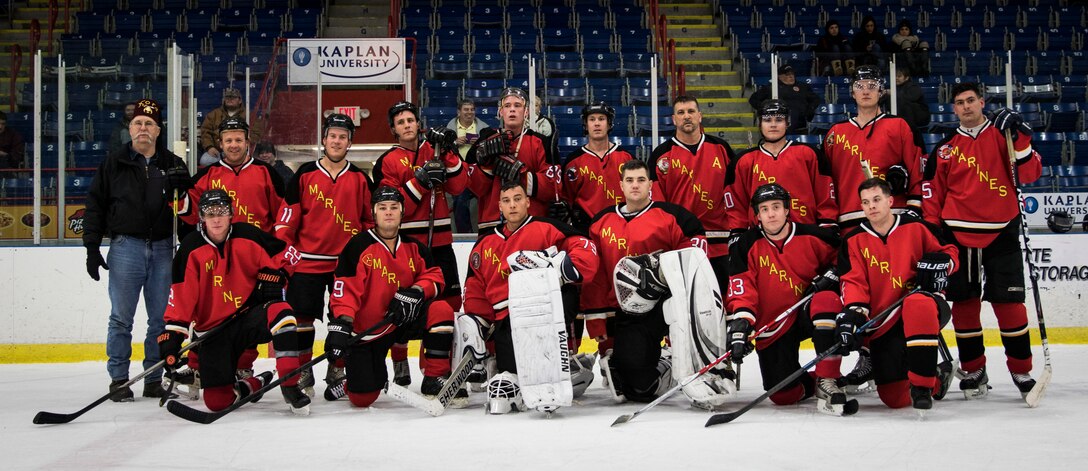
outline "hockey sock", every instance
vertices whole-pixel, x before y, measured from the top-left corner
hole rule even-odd
[[[821,295],[831,292],[821,292],[814,296],[810,308],[813,327],[812,341],[817,352],[823,352],[831,348],[837,340],[834,334],[836,326],[835,317],[840,309],[835,309],[836,303]],[[829,356],[817,363],[815,370],[817,376],[825,378],[837,378],[841,376],[840,368],[842,359],[840,355],[835,354]],[[841,310],[841,302],[837,304]]]
[[[356,407],[368,407],[375,402],[381,391],[375,391],[363,393],[359,393],[348,391],[347,394],[352,405]]]
[[[315,332],[313,324],[314,320],[298,317],[297,333],[299,358],[301,363],[309,362],[313,356],[313,347],[315,336]]]
[[[453,341],[453,320],[433,324],[423,336],[421,362],[422,367],[428,376],[444,376],[450,372],[450,359]]]
[[[267,315],[269,319],[269,329],[272,336],[272,345],[275,352],[277,373],[282,377],[299,366],[299,335],[297,321],[292,310],[286,303],[276,303],[269,306]],[[287,386],[293,386],[297,384],[300,375],[295,375],[285,380],[283,384]]]
[[[237,366],[238,369],[252,369],[253,367],[254,361],[258,358],[259,354],[258,350],[255,348],[247,348],[242,354],[239,359]]]
[[[923,294],[914,294],[909,296],[904,300],[901,311],[906,348],[906,356],[908,375],[913,385],[933,388],[936,374],[937,355],[939,328],[939,321],[937,313],[937,307],[933,299]]]
[[[882,402],[889,407],[894,409],[906,407],[912,404],[909,389],[909,384],[907,380],[900,380],[887,384],[877,385],[877,392]]]
[[[217,386],[204,389],[204,401],[207,408],[212,412],[223,410],[227,408],[234,403],[237,398],[234,385],[225,385],[223,386]]]
[[[795,404],[805,397],[806,392],[804,386],[799,383],[791,387],[783,389],[771,395],[770,400],[777,405],[786,405]]]
[[[390,356],[393,361],[406,361],[408,356],[408,343],[394,343],[390,349]]]
[[[444,296],[440,299],[446,303],[455,312],[460,310],[462,306],[462,296],[458,293]]]
[[[986,363],[984,342],[980,319],[981,305],[981,299],[970,299],[954,302],[951,309],[952,315],[952,321],[956,334],[958,351],[962,369],[966,371],[975,371],[983,367]]]
[[[997,319],[1001,333],[1001,338],[1007,358],[1006,363],[1010,372],[1020,374],[1030,373],[1032,366],[1032,355],[1030,347],[1030,339],[1027,320],[1026,307],[1023,303],[992,303]]]
[[[187,356],[187,364],[192,370],[197,371],[199,370],[199,356],[197,350],[189,350]]]

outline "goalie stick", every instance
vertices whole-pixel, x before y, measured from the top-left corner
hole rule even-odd
[[[173,399],[167,405],[168,411],[176,416],[195,423],[209,424],[250,402],[255,398],[258,398],[275,387],[280,385],[289,378],[299,375],[302,371],[306,370],[323,361],[328,357],[328,351],[301,365],[297,368],[243,397],[238,399],[224,410],[214,412],[198,410]],[[368,335],[386,327],[389,323],[388,319],[384,319],[362,332],[354,335],[349,343],[353,344],[361,340]]]
[[[686,378],[678,384],[661,395],[653,401],[633,413],[619,416],[611,425],[612,427],[629,422],[641,414],[651,409],[670,397],[687,385],[694,381],[718,364],[732,357],[732,348],[729,351],[710,362],[710,363]],[[793,305],[788,308],[769,323],[754,332],[749,336],[749,340],[754,339],[766,332],[770,327],[783,321],[794,311],[812,298],[815,293],[811,293],[801,299]],[[739,381],[739,368],[737,368],[737,378]]]
[[[838,340],[832,347],[821,353],[790,375],[758,397],[736,411],[716,414],[710,417],[704,427],[731,422],[775,393],[787,386],[823,359],[836,353],[842,345],[842,341]],[[919,291],[916,287],[878,314],[860,326],[856,331],[862,333],[872,326],[881,321],[902,304],[906,297]]]
[[[88,411],[108,400],[115,392],[111,391],[83,408],[75,412],[66,414],[40,411],[33,417],[33,424],[57,424],[68,423],[82,415]],[[199,338],[194,340],[184,347],[179,352],[179,356],[191,350],[224,329],[226,325],[230,324],[232,320],[237,319],[240,315],[236,315],[212,329]],[[167,360],[163,359],[129,380],[119,388],[127,388],[134,384],[144,377],[164,366]]]

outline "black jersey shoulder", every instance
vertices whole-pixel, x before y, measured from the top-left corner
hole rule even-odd
[[[336,277],[352,277],[356,275],[358,262],[363,253],[372,245],[380,243],[369,231],[363,231],[353,236],[347,243],[339,256],[335,273]]]
[[[705,231],[704,227],[697,217],[693,213],[679,205],[667,202],[653,201],[650,210],[656,209],[671,215],[680,227],[684,235],[688,236],[705,235]]]

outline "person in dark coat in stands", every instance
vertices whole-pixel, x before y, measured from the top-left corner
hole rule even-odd
[[[778,98],[787,104],[790,110],[790,125],[789,133],[804,133],[808,122],[814,115],[817,108],[822,101],[821,97],[813,91],[809,84],[797,82],[794,69],[790,64],[784,64],[778,68]],[[770,84],[761,87],[751,95],[749,102],[753,109],[758,110],[761,103],[772,96]]]

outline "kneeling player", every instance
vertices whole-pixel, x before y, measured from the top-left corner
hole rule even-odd
[[[330,386],[325,395],[326,399],[335,400],[347,394],[353,406],[368,407],[375,401],[388,380],[386,357],[391,346],[398,341],[422,337],[422,361],[424,378],[420,388],[423,395],[434,396],[442,389],[450,369],[450,354],[453,338],[453,310],[445,301],[435,299],[443,290],[444,276],[426,246],[411,238],[400,238],[399,229],[403,212],[403,196],[395,187],[381,186],[374,191],[371,201],[377,227],[351,237],[340,256],[337,265],[330,304],[332,314],[326,344],[330,360],[345,358],[346,379]],[[383,317],[390,323],[371,335],[364,336],[358,344],[351,342],[354,333],[364,331],[382,322]]]
[[[846,353],[859,348],[862,335],[869,334],[875,380],[880,398],[888,407],[899,408],[912,404],[918,410],[931,409],[933,395],[944,395],[940,388],[946,382],[937,378],[937,354],[941,323],[949,317],[949,309],[941,292],[946,287],[948,273],[954,270],[958,252],[954,246],[942,242],[931,227],[909,215],[892,213],[892,190],[887,181],[872,177],[861,184],[857,192],[867,219],[844,239],[838,265],[841,276],[842,301],[845,307],[835,318],[835,335],[813,335],[817,352],[833,347],[836,336],[842,344],[840,351]],[[857,330],[869,317],[894,305],[903,298],[901,305],[882,321],[862,333]],[[817,366],[817,375],[822,378],[838,377],[838,363],[830,358]],[[818,330],[830,320],[813,318]],[[912,284],[919,290],[911,292]]]
[[[789,222],[791,196],[782,186],[773,183],[760,186],[753,193],[750,202],[760,224],[759,229],[745,232],[731,245],[729,291],[727,295],[727,311],[731,313],[728,324],[732,360],[739,364],[750,350],[749,337],[755,329],[767,329],[755,339],[764,389],[768,390],[799,369],[798,352],[800,342],[812,336],[812,323],[808,313],[829,313],[832,318],[842,305],[837,299],[838,279],[830,269],[835,260],[839,243],[838,234],[814,225]],[[776,405],[789,405],[818,393],[812,376],[803,375],[770,397]],[[802,298],[808,297],[810,292],[815,294],[797,312],[779,321],[777,317]],[[820,397],[822,410],[828,398]]]
[[[208,338],[199,346],[200,360],[198,368],[206,406],[213,411],[223,410],[269,382],[274,377],[270,371],[236,381],[235,370],[242,353],[250,346],[271,342],[277,353],[276,368],[281,377],[299,367],[299,350],[294,313],[282,297],[287,275],[285,269],[299,259],[294,249],[247,223],[231,223],[233,209],[231,197],[223,189],[213,189],[202,193],[199,203],[200,223],[197,230],[183,240],[173,263],[173,283],[165,316],[166,328],[159,338],[159,347],[169,373],[185,362],[178,355],[191,323],[195,322],[196,337],[226,322],[230,323],[222,331]],[[281,391],[294,412],[306,415],[310,399],[298,388],[296,374],[283,381]]]

